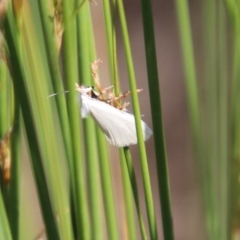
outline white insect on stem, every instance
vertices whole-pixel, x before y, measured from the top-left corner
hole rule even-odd
[[[105,88],[101,87],[99,79],[97,72],[98,67],[101,61],[97,60],[91,64],[92,72],[92,76],[93,76],[96,88],[90,86],[90,87],[81,86],[76,83],[76,90],[79,94],[81,105],[81,114],[82,118],[86,118],[90,115],[94,119],[96,123],[101,129],[105,135],[110,144],[119,147],[123,147],[139,143],[138,142],[135,124],[135,119],[134,115],[129,112],[126,108],[129,104],[128,102],[121,103],[122,100],[132,93],[128,91],[115,95],[113,91],[113,86],[107,87]],[[152,130],[149,128],[145,122],[141,120],[141,124],[143,133],[144,141],[148,140],[152,134]],[[55,93],[48,96],[48,98],[52,97],[60,93],[65,93],[69,91],[62,91],[64,92]],[[141,89],[137,89],[137,93],[143,90]]]
[[[102,88],[99,82],[98,74],[97,73],[97,69],[100,63],[100,60],[96,60],[92,65],[92,73],[95,83],[96,87],[98,91],[93,90],[93,87],[88,87],[80,86],[76,83],[76,91],[78,91],[80,95],[81,107],[81,112],[82,118],[86,118],[89,115],[94,119],[97,124],[102,130],[110,144],[119,147],[129,146],[130,145],[137,144],[138,140],[137,139],[135,123],[135,116],[128,112],[126,108],[129,103],[125,103],[121,104],[121,100],[127,97],[130,93],[130,91],[124,92],[126,93],[121,93],[117,96],[111,91],[113,87],[111,86],[107,88]],[[149,128],[145,122],[141,121],[142,128],[144,139],[145,141],[149,139],[152,134],[152,130]],[[136,91],[140,92],[141,88]]]

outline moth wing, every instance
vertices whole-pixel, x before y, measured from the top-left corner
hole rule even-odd
[[[89,109],[88,100],[89,97],[85,96],[81,94],[80,94],[81,110],[81,117],[84,118],[88,117],[89,113]]]
[[[88,109],[90,114],[101,129],[104,133],[109,143],[115,146],[120,147],[128,146],[133,144],[137,144],[137,139],[135,125],[135,119],[133,115],[129,113],[119,110],[101,101],[90,98],[87,96],[82,95],[82,102],[86,105],[84,109]],[[147,125],[147,124],[141,121],[145,142],[152,135],[152,131]]]

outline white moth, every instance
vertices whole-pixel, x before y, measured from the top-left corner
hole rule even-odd
[[[79,87],[78,85],[77,90],[80,94],[81,110],[81,114],[82,118],[86,118],[89,114],[94,120],[101,129],[105,135],[110,144],[118,147],[122,147],[137,144],[137,139],[134,115],[124,110],[118,109],[104,102],[90,96],[89,93],[93,89],[90,87]],[[145,122],[141,121],[142,128],[144,139],[145,141],[149,139],[152,134],[152,130],[149,128]]]

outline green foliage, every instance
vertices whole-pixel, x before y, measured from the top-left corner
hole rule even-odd
[[[113,179],[112,159],[105,137],[92,119],[81,120],[79,112],[79,105],[76,99],[75,82],[91,86],[95,84],[91,70],[91,63],[96,59],[94,29],[92,25],[91,1],[70,0],[54,1],[41,0],[9,3],[3,25],[4,40],[1,47],[0,74],[0,137],[1,141],[0,156],[1,171],[0,214],[0,239],[28,239],[29,235],[22,231],[24,213],[20,203],[21,159],[22,140],[27,142],[31,167],[44,226],[44,232],[48,239],[82,239],[86,240],[99,239],[161,239],[160,229],[163,229],[164,240],[174,240],[174,229],[171,208],[170,186],[162,117],[160,89],[152,7],[150,0],[141,0],[145,51],[141,49],[145,54],[151,110],[160,202],[153,202],[153,188],[150,180],[149,165],[141,124],[141,117],[133,59],[127,21],[122,0],[103,0],[103,14],[105,25],[102,35],[106,36],[109,73],[116,94],[120,93],[121,82],[118,75],[117,31],[121,32],[125,52],[129,83],[138,140],[139,164],[143,189],[139,189],[131,154],[131,148],[125,147],[119,150],[121,183],[123,191],[123,213],[117,213],[117,202]],[[225,4],[212,0],[204,3],[202,10],[203,59],[206,65],[201,76],[204,80],[200,83],[196,69],[199,60],[194,51],[194,44],[191,29],[191,17],[187,0],[175,0],[176,13],[182,53],[190,126],[200,182],[205,224],[209,239],[235,239],[240,228],[239,209],[240,134],[239,124],[240,120],[239,67],[240,56],[239,37],[239,5],[233,1],[229,0]],[[157,225],[156,218],[161,214],[156,211],[158,204],[161,208],[162,227]],[[59,93],[68,90],[68,94],[60,94],[53,98],[46,98],[53,92]],[[228,17],[232,27],[231,31],[225,28]],[[147,215],[145,219],[143,214],[142,199]],[[232,32],[232,39],[225,38],[228,32]],[[229,54],[228,41],[232,41],[231,51]],[[206,96],[202,94],[201,88],[206,89]],[[231,65],[226,61],[231,56]],[[11,160],[10,169],[6,163]],[[138,192],[144,192],[143,197]]]

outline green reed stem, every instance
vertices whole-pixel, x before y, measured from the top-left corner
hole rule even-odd
[[[181,42],[183,59],[184,70],[186,79],[187,94],[188,100],[190,119],[192,132],[197,156],[201,156],[200,149],[201,151],[200,136],[200,123],[199,102],[198,93],[197,80],[195,68],[195,63],[191,32],[189,11],[188,4],[186,0],[175,0],[178,20],[180,38]]]
[[[4,204],[3,197],[2,198],[2,194],[0,191],[0,239],[8,240],[12,240],[13,239],[11,234],[10,227],[9,225],[7,216],[6,211]]]
[[[7,131],[8,126],[9,122],[9,113],[7,107],[8,109],[8,86],[7,71],[7,67],[5,62],[1,59],[0,64],[0,86],[1,84],[0,93],[0,107],[1,111],[0,112],[0,139],[2,139]]]
[[[28,140],[30,146],[30,153],[32,158],[32,162],[34,173],[35,178],[37,186],[43,217],[46,225],[46,229],[47,235],[50,239],[59,239],[59,236],[55,220],[54,212],[52,208],[44,171],[43,168],[42,161],[34,126],[33,123],[33,118],[31,114],[30,104],[27,97],[26,90],[24,83],[24,77],[22,69],[20,57],[19,56],[18,43],[16,43],[15,33],[17,32],[16,25],[12,14],[9,9],[5,23],[5,35],[8,45],[10,56],[10,60],[11,66],[14,70],[12,73],[13,81],[21,95],[19,95],[22,112],[25,126],[26,126],[26,132]]]
[[[128,172],[128,176],[130,181],[135,203],[139,221],[141,234],[142,239],[147,239],[147,236],[144,223],[143,217],[141,213],[140,205],[139,200],[139,196],[137,187],[136,176],[133,166],[133,164],[129,147],[124,147],[123,150],[126,163]]]
[[[219,4],[218,11],[219,32],[218,36],[219,42],[219,60],[218,64],[219,74],[219,124],[219,151],[220,161],[219,167],[220,171],[219,175],[220,177],[219,181],[221,189],[219,199],[221,199],[220,203],[219,226],[220,231],[219,235],[220,239],[224,240],[228,240],[228,235],[227,231],[228,225],[228,186],[229,182],[228,165],[229,167],[228,160],[228,90],[228,86],[227,81],[228,77],[227,75],[228,71],[227,62],[227,35],[226,18],[225,9],[223,4]]]
[[[86,163],[88,174],[89,196],[90,209],[91,217],[92,228],[91,235],[91,239],[102,239],[103,235],[101,208],[99,208],[100,193],[99,174],[97,151],[96,138],[95,124],[92,119],[86,119],[83,124],[84,128],[85,145]],[[77,16],[78,39],[79,65],[79,74],[81,83],[87,86],[92,85],[91,66],[91,62],[94,60],[89,58],[92,56],[90,49],[94,47],[89,44],[94,42],[92,40],[88,40],[94,36],[90,34],[90,29],[92,28],[90,15],[89,10],[89,3],[85,2],[81,7]]]
[[[121,159],[120,158],[122,178],[123,185],[123,189],[125,201],[126,220],[128,239],[136,239],[136,231],[135,216],[133,200],[133,188],[131,185],[130,175],[128,171],[126,157],[125,159],[124,153],[124,149],[120,149],[120,153]]]
[[[43,157],[44,170],[46,174],[49,188],[51,192],[51,200],[57,215],[60,236],[63,238],[71,239],[73,236],[70,211],[69,198],[69,188],[66,180],[62,177],[64,173],[64,169],[63,164],[59,164],[62,159],[65,156],[64,147],[62,152],[59,151],[59,146],[57,143],[62,144],[57,137],[56,132],[59,122],[54,121],[53,113],[48,100],[46,97],[48,94],[48,80],[47,70],[44,66],[43,56],[40,48],[36,47],[36,41],[38,46],[42,45],[36,34],[35,29],[32,23],[32,15],[29,7],[27,4],[24,9],[22,34],[25,65],[24,65],[27,76],[25,85],[26,84],[28,88],[28,93],[31,99],[31,104],[36,130],[37,128],[39,146],[41,147],[41,153]]]
[[[161,204],[162,221],[163,227],[164,238],[169,240],[174,239],[173,226],[170,195],[169,178],[167,161],[165,145],[164,133],[162,117],[161,104],[161,100],[159,84],[156,50],[154,31],[153,15],[152,10],[151,2],[147,0],[141,0],[142,6],[143,26],[144,30],[145,50],[147,66],[149,89],[153,127],[156,159],[158,176],[158,182]]]
[[[151,239],[158,239],[158,235],[157,232],[156,223],[152,193],[149,173],[146,152],[143,137],[142,127],[140,120],[140,111],[137,93],[136,88],[136,83],[134,70],[130,44],[127,27],[127,26],[123,4],[122,0],[117,0],[117,4],[119,12],[120,21],[123,38],[127,64],[128,69],[128,73],[130,86],[134,113],[136,125],[136,130],[137,134],[139,151],[143,181],[144,191],[146,203],[147,213]]]
[[[74,11],[74,1],[69,1],[66,0],[62,1],[63,9],[63,19],[64,27],[63,44],[64,60],[65,58],[64,71],[67,88],[69,91],[67,98],[68,113],[69,117],[71,137],[72,137],[72,147],[74,168],[75,190],[76,191],[75,208],[77,219],[77,239],[90,239],[90,234],[89,217],[87,200],[86,191],[86,185],[84,177],[84,161],[82,157],[81,150],[82,143],[80,135],[80,124],[79,107],[76,103],[75,84],[78,78],[77,69],[77,45],[76,38],[77,40],[76,29],[76,21]]]
[[[7,196],[7,209],[9,222],[11,229],[13,239],[19,240],[19,227],[20,209],[19,210],[20,203],[19,205],[20,199],[20,166],[21,162],[20,145],[20,137],[21,139],[20,130],[20,106],[19,102],[18,89],[16,89],[16,85],[14,85],[14,116],[12,129],[11,140],[11,161],[10,178],[10,182],[7,191],[8,191]]]
[[[117,221],[116,208],[114,200],[114,194],[112,180],[110,165],[110,160],[108,154],[108,148],[105,137],[101,131],[98,127],[95,127],[96,131],[97,143],[98,152],[99,156],[99,167],[103,193],[103,199],[106,217],[106,226],[109,240],[110,239],[119,239]],[[90,58],[92,61],[96,59],[96,53],[94,45],[94,38],[93,31],[92,27],[89,27],[89,44]]]
[[[56,38],[53,26],[54,26],[53,21],[49,17],[49,12],[47,6],[48,2],[43,0],[39,0],[38,3],[41,20],[44,36],[43,34],[45,44],[49,68],[52,82],[55,93],[59,93],[64,91],[61,74],[59,62],[59,53],[57,49]],[[73,172],[72,161],[71,141],[69,127],[68,119],[67,110],[65,99],[65,94],[61,94],[55,98],[57,103],[57,107],[60,120],[61,127],[63,134],[64,145],[66,149],[67,157],[69,164],[71,172]]]

